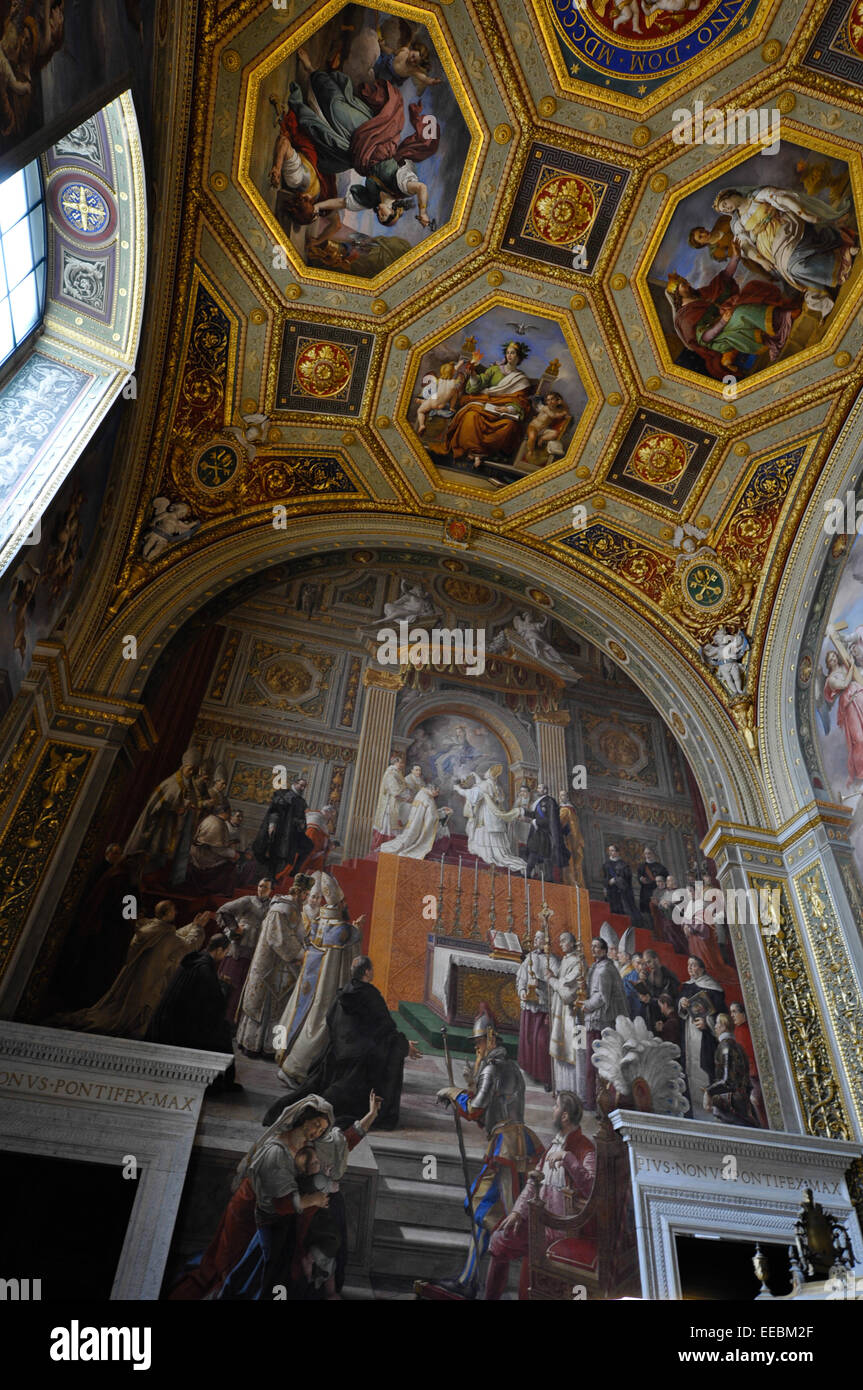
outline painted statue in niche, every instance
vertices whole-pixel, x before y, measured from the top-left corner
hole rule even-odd
[[[268,194],[278,223],[307,265],[343,274],[371,278],[408,252],[450,219],[470,144],[469,131],[426,28],[362,5],[348,5],[306,40],[273,75],[261,93],[251,174],[258,187]]]
[[[506,785],[507,754],[499,738],[483,724],[458,714],[442,714],[429,717],[414,728],[405,760],[407,767],[420,766],[425,782],[438,785],[440,803],[452,807],[452,815],[447,825],[451,834],[465,834],[464,802],[454,792],[455,784],[470,773],[481,776],[498,763],[505,770],[501,782]]]
[[[777,153],[760,152],[682,199],[675,209],[649,271],[648,284],[671,357],[677,365],[717,380],[743,380],[818,343],[838,302],[849,293],[860,244],[848,164],[781,139]]]
[[[421,442],[435,462],[463,470],[493,486],[500,486],[559,461],[564,455],[588,399],[559,325],[533,314],[528,320],[516,320],[512,307],[496,306],[424,353],[414,384],[408,418]]]

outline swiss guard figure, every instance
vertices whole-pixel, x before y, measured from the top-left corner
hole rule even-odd
[[[525,1083],[521,1070],[500,1042],[495,1018],[488,1004],[482,1003],[473,1027],[475,1062],[464,1065],[465,1086],[449,1085],[436,1093],[440,1103],[453,1105],[457,1130],[462,1119],[479,1123],[484,1127],[488,1140],[482,1168],[468,1191],[465,1207],[473,1216],[470,1250],[459,1277],[437,1282],[416,1281],[415,1291],[419,1297],[436,1300],[474,1299],[478,1292],[479,1263],[487,1251],[491,1233],[509,1212],[525,1183],[527,1174],[541,1163],[544,1148],[538,1137],[524,1123]]]

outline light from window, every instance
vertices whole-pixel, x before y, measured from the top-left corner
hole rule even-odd
[[[41,171],[38,159],[0,183],[0,366],[11,356],[42,319],[44,312],[46,272],[46,238],[45,211]]]

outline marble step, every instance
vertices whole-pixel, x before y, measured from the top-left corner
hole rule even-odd
[[[438,1230],[397,1220],[376,1220],[372,1258],[372,1275],[395,1275],[408,1278],[431,1279],[456,1276],[462,1268],[471,1236],[465,1219],[461,1230]]]
[[[466,1220],[462,1231],[435,1231],[401,1222],[381,1221],[375,1223],[375,1235],[372,1262],[372,1285],[382,1276],[389,1279],[437,1279],[457,1276],[464,1264],[470,1240],[470,1234]],[[511,1294],[517,1291],[520,1268],[519,1262],[513,1261],[510,1267],[507,1289]],[[488,1263],[483,1260],[483,1277]]]
[[[458,1151],[455,1147],[446,1151],[433,1145],[424,1147],[421,1152],[414,1146],[389,1144],[382,1146],[373,1141],[373,1150],[381,1177],[391,1177],[405,1180],[422,1181],[423,1159],[429,1152],[435,1156],[437,1168],[436,1181],[461,1187],[463,1183],[463,1169]],[[481,1153],[468,1151],[468,1170],[472,1181],[480,1169]]]
[[[463,1185],[439,1182],[425,1182],[384,1176],[378,1183],[374,1221],[396,1221],[419,1227],[467,1232],[469,1228],[464,1208],[465,1194]]]

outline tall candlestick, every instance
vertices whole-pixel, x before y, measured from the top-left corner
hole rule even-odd
[[[459,856],[454,917],[452,930],[452,934],[456,936],[460,935],[461,899],[462,891],[461,879],[462,867],[462,856]]]
[[[442,932],[443,925],[444,903],[444,854],[442,854],[440,861],[440,875],[436,925],[436,929]]]

